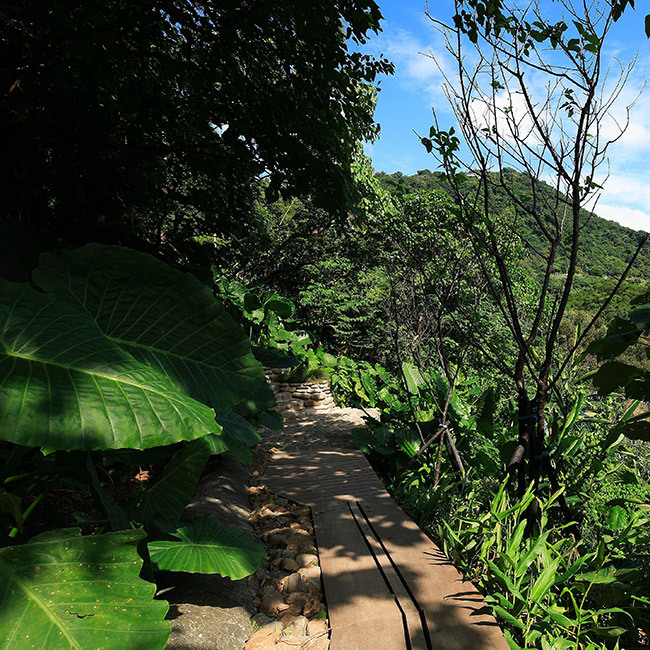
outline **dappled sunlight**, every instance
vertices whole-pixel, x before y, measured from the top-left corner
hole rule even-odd
[[[350,408],[347,413],[336,412],[316,417],[306,417],[290,424],[287,431],[273,432],[274,443],[286,449],[277,450],[259,483],[270,492],[311,507],[320,561],[325,595],[332,629],[331,648],[375,647],[390,648],[507,648],[506,641],[478,591],[467,582],[441,551],[394,502],[362,453],[336,444],[345,429],[351,443]]]

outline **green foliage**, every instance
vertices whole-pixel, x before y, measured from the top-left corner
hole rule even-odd
[[[193,519],[190,523],[177,528],[165,527],[166,531],[179,541],[151,541],[148,546],[152,562],[161,570],[178,571],[193,573],[216,573],[234,580],[240,579],[253,573],[259,568],[262,559],[265,555],[263,547],[249,533],[222,525],[211,514]]]
[[[217,294],[229,307],[236,317],[248,330],[250,339],[255,345],[254,352],[257,358],[270,367],[292,366],[296,364],[294,357],[303,357],[306,353],[305,347],[311,343],[311,339],[304,331],[288,329],[285,325],[291,323],[295,308],[292,302],[273,292],[263,298],[256,291],[237,281],[228,281],[224,276],[216,279]]]
[[[220,432],[211,409],[177,390],[162,374],[137,361],[117,343],[104,336],[88,313],[78,307],[32,289],[28,284],[17,284],[0,279],[3,337],[0,367],[3,389],[0,400],[3,416],[1,438],[22,444],[64,449],[126,447],[143,448]],[[159,413],[168,414],[161,421]]]
[[[650,492],[635,469],[621,433],[633,418],[638,402],[623,408],[613,399],[592,398],[572,389],[568,403],[552,403],[547,412],[547,424],[550,430],[547,453],[555,461],[567,487],[552,494],[549,484],[537,504],[540,514],[535,532],[524,534],[527,524],[525,515],[534,498],[532,485],[521,500],[510,497],[505,483],[498,483],[511,452],[508,443],[516,406],[507,400],[499,400],[496,387],[461,378],[450,397],[449,419],[467,471],[465,481],[458,481],[449,460],[443,456],[441,482],[434,484],[435,454],[422,453],[416,463],[410,462],[422,446],[405,404],[405,389],[409,391],[426,439],[438,428],[427,416],[449,389],[440,375],[405,364],[405,381],[392,383],[393,391],[401,395],[402,409],[383,408],[380,424],[354,431],[355,440],[390,486],[391,493],[425,530],[429,530],[441,543],[445,551],[483,591],[497,618],[504,624],[511,648],[615,647],[630,647],[636,642],[637,628],[647,629],[648,615],[643,603],[650,589],[650,537],[649,533]],[[568,521],[563,524],[558,498],[565,489],[581,520],[582,542],[573,535]],[[346,362],[349,388],[367,395],[360,375],[364,372],[376,379],[370,368]]]
[[[250,342],[242,335],[241,330],[207,288],[192,276],[184,274],[149,256],[124,248],[95,245],[88,245],[72,252],[50,253],[43,255],[32,275],[39,287],[72,304],[76,304],[90,314],[107,337],[123,346],[132,356],[162,373],[179,389],[218,411],[232,406],[257,389],[264,378],[260,367],[250,355]]]
[[[1,279],[0,310],[1,349],[0,372],[3,441],[0,445],[6,454],[0,471],[2,515],[3,546],[29,537],[31,513],[51,490],[73,487],[82,500],[92,501],[100,519],[84,523],[95,533],[108,529],[119,531],[142,525],[146,533],[94,534],[72,542],[70,533],[53,531],[20,546],[11,546],[1,551],[9,560],[0,566],[12,590],[3,599],[11,608],[40,606],[53,625],[27,633],[36,640],[34,647],[87,647],[86,636],[102,615],[116,636],[125,630],[141,633],[142,647],[163,647],[170,629],[158,626],[153,613],[166,606],[152,603],[153,591],[129,585],[130,566],[138,573],[142,562],[131,560],[128,571],[119,561],[120,543],[137,557],[136,542],[160,545],[161,531],[175,529],[211,454],[229,452],[245,461],[259,438],[253,424],[273,401],[260,365],[251,354],[250,341],[208,289],[192,278],[144,254],[121,248],[93,244],[71,251],[44,253],[31,274],[33,285]],[[205,536],[218,550],[218,561],[203,563],[204,570],[240,577],[255,570],[262,552],[250,534],[213,525]],[[62,555],[61,563],[73,562],[109,577],[89,590],[74,570],[56,568],[56,577],[43,573],[65,598],[65,602],[41,599],[39,581],[41,557]],[[132,499],[114,499],[114,479],[123,484],[136,473],[144,476]],[[193,553],[183,552],[161,563],[176,570],[198,570]],[[118,584],[127,585],[131,600],[111,600]],[[160,463],[164,468],[152,481],[140,467]],[[194,533],[180,529],[178,534],[191,542]],[[35,603],[21,603],[17,595],[21,591]],[[9,637],[24,632],[7,625]],[[32,573],[17,576],[15,566]],[[93,612],[82,611],[91,598]],[[118,645],[111,636],[104,645]],[[77,605],[73,591],[83,598]]]
[[[0,599],[3,604],[3,615],[0,621],[0,648],[38,648],[43,650],[127,647],[147,650],[165,647],[170,631],[169,623],[163,619],[169,606],[163,601],[153,599],[156,586],[139,578],[142,561],[138,555],[137,543],[145,537],[141,531],[127,531],[82,537],[77,529],[50,531],[34,538],[27,544],[0,549]]]
[[[591,374],[591,379],[601,395],[606,395],[616,392],[621,392],[629,399],[647,403],[650,399],[650,370],[647,365],[650,354],[648,346],[641,348],[645,352],[646,362],[641,365],[634,365],[611,359],[620,355],[633,346],[641,347],[645,342],[644,337],[650,329],[650,304],[648,304],[648,294],[643,294],[633,301],[637,305],[630,313],[627,319],[618,317],[612,321],[604,338],[593,342],[587,350],[596,354],[599,360],[609,359],[598,370]],[[623,434],[634,440],[650,441],[650,424],[647,420],[648,412],[643,412],[628,420],[622,430]]]
[[[46,253],[33,273],[34,283],[49,294],[37,292],[28,285],[2,281],[2,384],[3,436],[6,440],[56,449],[141,448],[163,445],[220,432],[211,407],[220,410],[233,406],[264,384],[263,370],[250,353],[249,342],[221,306],[199,282],[146,255],[120,248],[89,245],[71,252]]]
[[[150,524],[159,519],[170,521],[179,521],[185,507],[190,501],[197,483],[209,458],[211,451],[209,444],[202,438],[182,447],[174,454],[166,465],[162,477],[144,490],[133,501],[128,510],[131,518],[142,523]]]
[[[79,236],[128,245],[153,241],[170,255],[191,255],[196,263],[203,256],[192,238],[203,235],[217,241],[236,237],[252,226],[248,209],[256,196],[254,179],[265,173],[270,175],[269,194],[314,192],[320,203],[343,213],[356,192],[349,168],[358,141],[375,136],[373,90],[368,86],[378,74],[393,71],[389,61],[350,51],[347,40],[359,43],[380,30],[381,12],[374,1],[302,3],[295,1],[206,4],[200,8],[175,0],[163,0],[144,6],[113,0],[81,7],[65,0],[45,10],[30,4],[4,11],[0,53],[9,81],[0,108],[3,129],[0,184],[6,214],[50,226],[67,239]]]
[[[602,284],[612,284],[611,278],[620,274],[636,247],[639,237],[638,233],[615,222],[607,220],[583,211],[584,226],[581,231],[581,239],[577,265],[578,275],[582,276],[590,289],[591,306],[597,301],[594,292],[605,293],[597,287]],[[543,271],[543,259],[534,251],[545,251],[545,245],[540,227],[534,220],[531,213],[513,206],[513,200],[506,190],[496,182],[490,184],[491,209],[496,219],[505,225],[516,226],[510,232],[524,247],[527,268],[538,277]],[[404,197],[415,197],[419,194],[435,191],[452,195],[452,190],[443,173],[423,170],[412,176],[380,174],[376,175],[384,188],[396,188]],[[507,168],[503,176],[506,189],[532,207],[533,197],[531,182],[527,175]],[[535,180],[536,209],[544,223],[550,225],[552,221],[552,208],[555,204],[557,190],[543,181]],[[647,281],[650,277],[650,250],[646,247],[641,252],[633,269],[632,276]],[[558,258],[556,273],[565,273],[569,251]],[[476,188],[477,179],[469,177],[465,181],[468,187]],[[584,298],[575,297],[584,303]],[[565,249],[568,242],[562,244]]]
[[[636,611],[632,597],[648,579],[645,569],[626,569],[617,567],[609,546],[603,543],[591,551],[586,551],[560,528],[547,527],[549,512],[558,495],[553,495],[540,505],[542,512],[540,535],[524,537],[525,522],[520,519],[534,496],[531,489],[520,502],[509,504],[503,483],[490,503],[489,511],[480,517],[473,514],[475,497],[470,488],[465,495],[468,504],[458,506],[457,527],[443,522],[438,531],[448,548],[464,566],[471,566],[481,585],[490,595],[487,599],[497,616],[507,624],[512,647],[529,647],[542,641],[542,647],[585,647],[592,642],[597,647],[606,647],[605,639],[614,639],[632,631],[630,638],[634,638],[636,631],[632,625]],[[617,531],[618,538],[632,536],[631,528]],[[643,527],[648,520],[636,518],[635,527]]]

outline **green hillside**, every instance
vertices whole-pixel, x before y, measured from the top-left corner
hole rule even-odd
[[[578,262],[578,276],[590,276],[600,278],[616,277],[624,270],[639,241],[640,233],[585,211]],[[496,214],[501,214],[508,223],[515,223],[517,233],[525,244],[529,244],[531,248],[530,262],[532,270],[541,271],[541,258],[533,254],[531,250],[543,248],[542,234],[535,220],[524,211],[515,212],[512,199],[502,188],[495,188],[492,194],[492,204]],[[410,177],[400,173],[388,174],[380,172],[376,175],[383,186],[392,191],[411,193],[418,191],[441,190],[454,196],[443,173],[421,170]],[[538,207],[541,217],[550,222],[552,206],[556,203],[555,189],[543,181],[538,181],[536,186]],[[531,200],[530,182],[525,174],[506,169],[505,178],[511,190],[524,202]],[[646,246],[637,258],[630,277],[643,281],[650,281],[650,246]],[[564,270],[563,262],[568,256],[561,253],[556,271],[561,274]],[[476,182],[469,178],[468,183]]]

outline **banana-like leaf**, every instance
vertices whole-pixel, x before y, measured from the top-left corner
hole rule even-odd
[[[255,360],[243,330],[229,315],[208,288],[191,275],[185,274],[148,255],[120,247],[89,244],[73,251],[53,252],[42,255],[33,277],[38,286],[62,299],[75,303],[90,314],[106,337],[118,344],[140,361],[165,374],[178,389],[219,411],[230,408],[258,389],[265,379],[261,364]]]
[[[147,543],[151,559],[160,570],[179,571],[193,573],[216,573],[234,580],[243,578],[253,573],[258,569],[265,554],[262,546],[251,533],[223,525],[210,514],[196,519],[169,533],[181,541],[155,541]]]
[[[417,366],[408,362],[402,362],[402,372],[408,389],[411,394],[418,394],[420,386],[424,385],[424,380]]]
[[[89,314],[76,305],[57,300],[54,296],[38,292],[25,283],[15,283],[0,278],[0,438],[23,445],[63,449],[145,448],[189,440],[220,431],[212,409],[175,389],[161,373],[135,359],[119,345],[105,337]]]
[[[47,650],[86,650],[92,648],[121,648],[152,650],[164,648],[170,632],[169,623],[164,620],[168,607],[166,601],[154,601],[155,585],[139,578],[142,562],[135,546],[145,536],[140,530],[81,537],[77,528],[47,532],[33,539],[27,544],[0,549],[0,602],[3,606],[0,621],[0,648],[9,650],[28,648]]]
[[[625,425],[622,430],[623,434],[630,439],[639,440],[650,442],[650,423],[646,421],[636,421]]]
[[[210,445],[206,439],[199,439],[183,446],[174,455],[166,466],[162,476],[134,500],[133,504],[128,508],[130,516],[135,520],[144,523],[152,522],[157,519],[169,521],[177,521],[181,516],[185,507],[191,499],[211,452]]]

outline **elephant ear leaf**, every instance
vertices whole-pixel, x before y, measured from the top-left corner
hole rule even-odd
[[[77,528],[47,532],[34,538],[27,544],[0,549],[0,601],[3,607],[0,622],[0,648],[35,648],[45,650],[124,647],[151,650],[164,648],[170,632],[170,624],[164,620],[168,607],[166,601],[154,600],[155,585],[139,578],[142,562],[137,551],[137,543],[145,537],[142,531],[127,531],[82,537]]]
[[[63,449],[145,448],[189,440],[220,431],[212,409],[175,389],[163,374],[135,359],[118,344],[105,337],[92,317],[78,306],[37,291],[25,283],[15,283],[0,278],[0,438],[23,445]]]
[[[71,251],[53,252],[42,255],[33,276],[37,285],[60,298],[80,305],[90,314],[106,337],[120,345],[138,360],[163,373],[179,390],[219,411],[230,408],[258,389],[265,379],[261,364],[255,360],[243,330],[230,316],[208,288],[192,276],[181,272],[146,254],[120,247],[90,244]]]
[[[147,543],[151,559],[160,570],[179,571],[191,573],[216,573],[234,580],[240,579],[253,573],[258,569],[265,554],[263,547],[251,533],[223,525],[211,515],[196,518],[179,528],[167,531],[179,541],[155,541]]]

